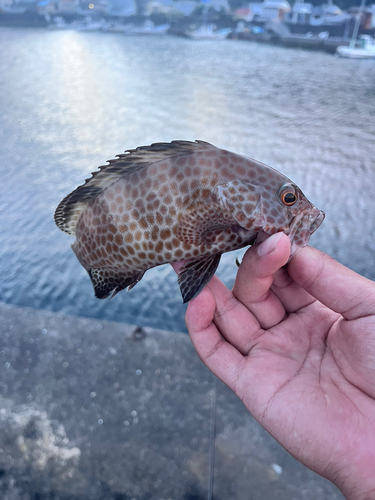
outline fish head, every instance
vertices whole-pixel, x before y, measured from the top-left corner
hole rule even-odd
[[[296,185],[281,173],[265,165],[256,164],[256,168],[251,170],[251,174],[255,171],[257,175],[252,175],[251,181],[249,178],[235,179],[217,186],[216,191],[216,198],[224,211],[228,211],[239,226],[234,230],[243,236],[245,240],[261,242],[270,236],[278,232],[284,232],[289,238],[291,242],[291,257],[295,254],[299,248],[306,246],[312,233],[320,226],[324,218],[324,213],[313,205]]]
[[[312,234],[316,231],[323,221],[325,216],[324,212],[314,206],[297,186],[291,182],[285,182],[277,190],[275,194],[275,202],[269,210],[265,209],[263,215],[266,223],[262,229],[267,234],[271,234],[282,231],[289,237],[291,244],[291,257],[301,248],[307,245]],[[273,217],[271,220],[276,220],[274,224],[267,223],[270,220],[268,212],[276,213],[275,208],[278,213],[278,218]]]

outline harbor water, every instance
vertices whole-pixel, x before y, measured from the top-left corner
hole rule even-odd
[[[368,278],[375,279],[375,209],[375,62],[340,59],[328,54],[234,40],[200,42],[176,37],[129,37],[119,34],[0,27],[0,187],[0,301],[22,306],[179,331],[185,330],[184,311],[174,272],[169,265],[150,270],[132,291],[119,293],[112,301],[100,301],[94,298],[91,282],[70,248],[73,239],[59,231],[53,221],[53,213],[60,200],[84,181],[100,165],[127,149],[162,141],[200,139],[269,164],[291,178],[317,207],[325,211],[327,218],[311,240],[312,244]],[[229,287],[233,284],[236,271],[235,259],[243,254],[242,250],[224,255],[217,273]]]

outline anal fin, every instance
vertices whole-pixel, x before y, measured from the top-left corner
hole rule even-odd
[[[220,262],[221,254],[215,254],[213,255],[205,256],[199,259],[187,262],[185,265],[180,268],[178,275],[178,280],[183,300],[183,304],[191,300],[200,293],[203,288],[212,278]]]
[[[108,268],[100,268],[98,269],[90,269],[88,272],[94,287],[95,296],[100,299],[104,299],[108,297],[112,298],[120,291],[126,288],[129,290],[135,286],[142,278],[145,271],[123,270]]]

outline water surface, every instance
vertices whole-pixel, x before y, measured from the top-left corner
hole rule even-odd
[[[130,37],[114,34],[8,28],[0,27],[0,159],[1,185],[0,214],[0,300],[15,304],[174,330],[184,330],[184,311],[174,273],[168,265],[148,271],[140,283],[129,293],[122,292],[109,302],[94,299],[91,281],[69,247],[73,240],[55,227],[52,214],[60,200],[87,178],[92,171],[126,149],[161,141],[202,139],[224,148],[255,158],[280,170],[298,184],[312,202],[326,213],[326,220],[310,242],[368,278],[375,279],[374,205],[375,191],[375,62],[345,60],[326,54],[239,41],[201,42],[171,37]],[[241,251],[223,256],[218,274],[228,285],[232,285],[236,270],[234,262]]]

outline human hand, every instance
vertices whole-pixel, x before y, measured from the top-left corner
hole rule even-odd
[[[332,481],[349,500],[369,500],[375,498],[375,283],[362,277],[315,249],[307,247],[299,251],[291,260],[287,268],[279,269],[288,262],[290,251],[289,239],[283,233],[278,233],[264,242],[249,249],[240,266],[232,293],[215,276],[199,295],[189,303],[186,315],[186,323],[197,353],[208,368],[238,395],[255,418],[281,445],[306,466]]]

